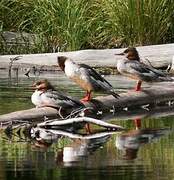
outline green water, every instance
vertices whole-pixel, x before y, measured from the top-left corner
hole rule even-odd
[[[173,116],[153,117],[143,118],[141,121],[141,128],[136,130],[135,125],[133,120],[120,120],[116,115],[111,119],[114,124],[122,125],[128,130],[108,136],[104,136],[99,139],[88,140],[74,139],[62,136],[55,137],[53,144],[47,144],[39,143],[35,140],[25,135],[22,131],[18,132],[15,130],[8,136],[2,129],[0,139],[0,180],[23,179],[28,180],[33,179],[42,180],[50,179],[70,180],[68,179],[81,180],[87,179],[94,180],[104,179],[111,180],[115,179],[122,180],[140,180],[138,179],[147,180],[169,180],[174,179],[174,133],[173,129],[174,125]],[[18,110],[28,109],[34,107],[31,102],[30,97],[32,93],[30,87],[33,82],[41,77],[32,77],[29,79],[22,75],[19,78],[17,83],[15,78],[9,83],[6,73],[0,73],[4,74],[0,76],[0,115]],[[67,93],[68,93],[79,98],[84,94],[78,87],[61,74],[54,74],[43,73],[41,78],[47,78],[55,85]],[[106,77],[118,91],[126,90],[132,87],[135,84],[119,77],[109,76],[111,77]]]

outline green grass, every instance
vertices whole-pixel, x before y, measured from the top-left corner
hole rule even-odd
[[[172,0],[65,0],[0,0],[0,42],[1,54],[22,53],[56,52],[59,51],[69,51],[90,48],[110,48],[143,45],[166,43],[171,43],[174,39],[174,14],[173,16],[174,9],[174,4]],[[16,42],[17,46],[8,46],[2,36],[2,31],[11,31],[20,33],[23,32],[27,32],[35,35],[33,38],[34,45],[31,46],[25,38],[26,46],[20,46],[18,41]]]
[[[166,43],[167,35],[169,32],[169,27],[171,27],[173,23],[172,19],[172,15],[174,10],[174,6],[173,1],[161,0],[124,0],[126,1],[118,0],[102,0],[101,7],[108,18],[106,23],[109,24],[107,30],[109,35],[114,37],[114,35],[121,40],[124,46],[131,45],[135,46],[138,45],[144,45],[153,44]]]

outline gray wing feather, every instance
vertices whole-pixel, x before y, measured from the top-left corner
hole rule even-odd
[[[81,64],[79,65],[81,69],[86,69],[84,70],[87,74],[89,78],[90,76],[91,80],[95,81],[95,83],[97,83],[100,87],[104,85],[109,88],[112,88],[112,85],[98,73],[91,67],[85,64]]]
[[[130,73],[135,74],[141,79],[145,81],[158,81],[171,80],[171,79],[168,75],[168,74],[156,69],[145,64],[141,62],[137,61],[128,61],[130,62],[126,62],[127,71]]]
[[[113,88],[111,84],[104,78],[92,68],[89,66],[85,64],[79,64],[80,70],[82,74],[85,73],[86,75],[86,76],[93,87],[95,91],[103,91],[109,94],[111,94],[116,98],[120,97],[119,96],[117,93],[115,93]]]
[[[71,97],[67,96],[60,92],[54,91],[50,91],[48,90],[45,94],[47,98],[48,98],[54,103],[56,104],[54,105],[63,106],[83,106],[83,105],[80,101],[76,100]]]

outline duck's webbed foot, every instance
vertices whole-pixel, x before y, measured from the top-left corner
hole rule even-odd
[[[136,88],[135,86],[135,91],[141,91],[141,87],[142,81],[139,80],[137,83]]]
[[[87,93],[84,98],[83,98],[79,101],[83,102],[87,102],[91,100],[91,92],[87,92]]]

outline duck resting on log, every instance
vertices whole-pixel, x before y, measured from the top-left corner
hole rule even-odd
[[[79,101],[72,98],[73,97],[66,96],[61,92],[60,91],[56,91],[55,89],[48,80],[44,79],[45,80],[40,80],[34,83],[33,85],[33,89],[35,89],[35,92],[32,94],[31,99],[32,103],[38,107],[50,107],[54,108],[58,110],[60,116],[63,118],[62,114],[63,115],[64,115],[68,112],[70,112],[74,109],[79,109],[83,110],[84,108],[84,113],[86,113],[85,107],[83,103]],[[87,132],[89,132],[91,131],[88,123],[86,123],[85,127]]]
[[[69,109],[80,108],[84,108],[84,104],[79,101],[69,96],[67,96],[61,92],[56,90],[55,89],[51,83],[47,80],[45,79],[35,82],[32,86],[32,88],[36,90],[35,91],[32,95],[31,98],[32,103],[37,107],[51,107],[56,109],[60,111],[60,110],[63,111]]]
[[[141,91],[141,85],[143,81],[146,82],[156,82],[169,81],[173,81],[173,79],[166,73],[156,69],[154,67],[150,66],[147,65],[140,61],[140,58],[138,52],[135,47],[129,47],[131,48],[127,48],[124,52],[114,55],[119,55],[124,56],[124,58],[117,61],[117,70],[123,75],[128,77],[132,79],[138,80],[135,90],[137,91]]]

